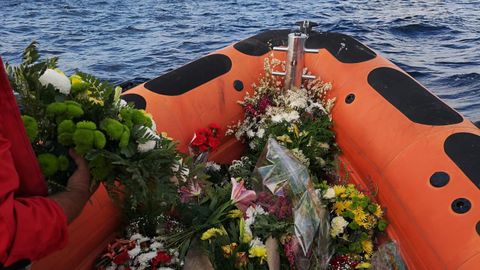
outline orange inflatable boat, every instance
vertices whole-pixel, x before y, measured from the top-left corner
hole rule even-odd
[[[343,34],[313,32],[304,45],[319,52],[305,55],[305,65],[313,75],[333,84],[331,95],[337,98],[333,111],[334,127],[339,145],[343,153],[340,160],[350,172],[350,180],[360,185],[378,187],[378,200],[387,210],[389,236],[397,242],[409,269],[480,269],[480,130],[471,122],[443,102],[394,64],[351,37]],[[271,52],[271,46],[286,45],[289,30],[275,30],[262,33],[222,49],[125,92],[123,98],[152,113],[159,129],[179,141],[181,150],[186,150],[193,130],[213,122],[226,126],[242,118],[242,109],[237,103],[252,87],[263,71],[264,58]],[[121,218],[102,189],[93,196],[92,203],[71,226],[69,247],[32,265],[34,270],[53,269],[90,269],[94,259],[113,236]],[[226,163],[241,155],[243,148],[235,139],[226,137],[212,159]],[[284,60],[287,53],[274,51],[275,58]]]

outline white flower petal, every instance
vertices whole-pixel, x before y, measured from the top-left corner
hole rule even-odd
[[[70,94],[71,84],[69,78],[66,76],[53,69],[46,69],[45,71],[39,78],[40,83],[44,86],[48,86],[48,83],[52,85],[62,93],[66,95]]]

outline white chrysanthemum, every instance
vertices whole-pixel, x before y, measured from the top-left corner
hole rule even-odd
[[[255,149],[256,147],[256,145],[253,141],[249,143],[249,147],[252,149]]]
[[[323,196],[323,198],[327,199],[331,199],[335,198],[335,192],[333,188],[328,188],[325,192]]]
[[[44,86],[48,86],[48,83],[52,85],[62,93],[66,95],[70,94],[71,87],[71,83],[68,77],[62,73],[57,71],[53,69],[46,69],[45,71],[39,78],[40,83]]]
[[[154,149],[156,145],[156,141],[154,140],[150,140],[146,142],[145,143],[139,144],[137,148],[138,152],[143,153],[150,151]]]
[[[164,247],[162,243],[157,241],[155,241],[150,245],[150,249],[151,248],[154,250],[163,249],[163,247]]]
[[[263,138],[263,137],[265,133],[265,129],[259,129],[256,134],[257,137],[259,138]]]
[[[291,111],[290,113],[286,113],[284,117],[284,119],[288,122],[292,122],[298,120],[300,116],[298,112],[296,111]]]
[[[141,254],[137,257],[140,264],[141,265],[149,265],[151,260],[156,257],[157,253],[156,251],[149,251],[151,252]]]
[[[131,242],[132,241],[136,241],[141,239],[145,237],[144,236],[138,233],[134,234],[130,237]]]
[[[159,138],[157,134],[152,129],[148,128],[147,127],[148,131],[146,133],[147,136],[151,136],[153,135],[156,139],[149,140],[145,142],[138,145],[137,150],[138,152],[143,153],[153,150],[155,147]]]
[[[284,119],[282,114],[278,114],[271,117],[272,122],[277,123],[279,123],[283,121],[283,119]]]
[[[255,136],[255,132],[251,130],[248,130],[247,133],[247,137],[252,138]]]
[[[332,237],[335,237],[344,232],[345,227],[349,224],[344,218],[340,216],[337,216],[333,218],[331,222],[331,228],[330,233]]]

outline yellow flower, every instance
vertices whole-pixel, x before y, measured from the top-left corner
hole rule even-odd
[[[210,228],[202,234],[201,239],[202,240],[204,241],[209,239],[215,236],[220,235],[227,235],[226,230],[222,228],[223,229],[215,228]]]
[[[254,246],[250,248],[249,253],[249,257],[254,258],[252,257],[256,257],[260,258],[260,262],[262,265],[265,260],[266,262],[267,256],[267,251],[266,247],[262,246]]]
[[[228,245],[222,246],[222,249],[224,254],[223,254],[226,258],[230,257],[233,251],[235,251],[238,246],[238,244],[234,242]]]
[[[363,262],[359,264],[354,268],[359,269],[363,269],[370,268],[371,266],[371,264],[367,262]]]
[[[347,209],[352,205],[352,202],[347,200],[348,201],[338,201],[334,203],[333,208],[336,214],[339,216]]]
[[[242,218],[243,216],[243,212],[241,210],[237,209],[233,210],[232,210],[228,212],[227,217],[233,219],[238,218]]]
[[[371,241],[369,240],[365,240],[361,242],[363,251],[367,254],[370,255],[373,253],[373,245]]]
[[[341,185],[335,185],[333,188],[335,192],[335,195],[338,196],[341,194],[343,194],[347,191],[346,190],[345,186]]]
[[[287,143],[291,143],[293,142],[289,136],[285,134],[286,135],[278,136],[277,135],[276,139],[282,142]]]
[[[297,138],[301,135],[299,135],[300,133],[299,128],[296,126],[298,125],[292,124],[293,129],[294,133]]]
[[[368,222],[367,215],[361,207],[357,207],[357,208],[351,211],[354,215],[354,221],[359,225],[364,227],[368,225]]]
[[[374,212],[374,216],[378,218],[381,218],[383,215],[384,214],[382,209],[380,205],[376,204],[375,204],[377,207],[376,211]]]

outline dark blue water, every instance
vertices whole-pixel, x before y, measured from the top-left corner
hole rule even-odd
[[[19,60],[21,51],[34,39],[40,42],[42,52],[46,55],[60,57],[60,67],[69,72],[76,68],[118,83],[136,77],[154,77],[185,64],[207,53],[267,29],[292,28],[292,23],[306,18],[320,23],[319,31],[334,31],[350,34],[399,65],[452,106],[474,121],[480,120],[480,1],[336,1],[293,0],[289,1],[211,0],[170,1],[164,0],[84,0],[66,1],[0,0],[0,54],[5,60],[15,63]]]

